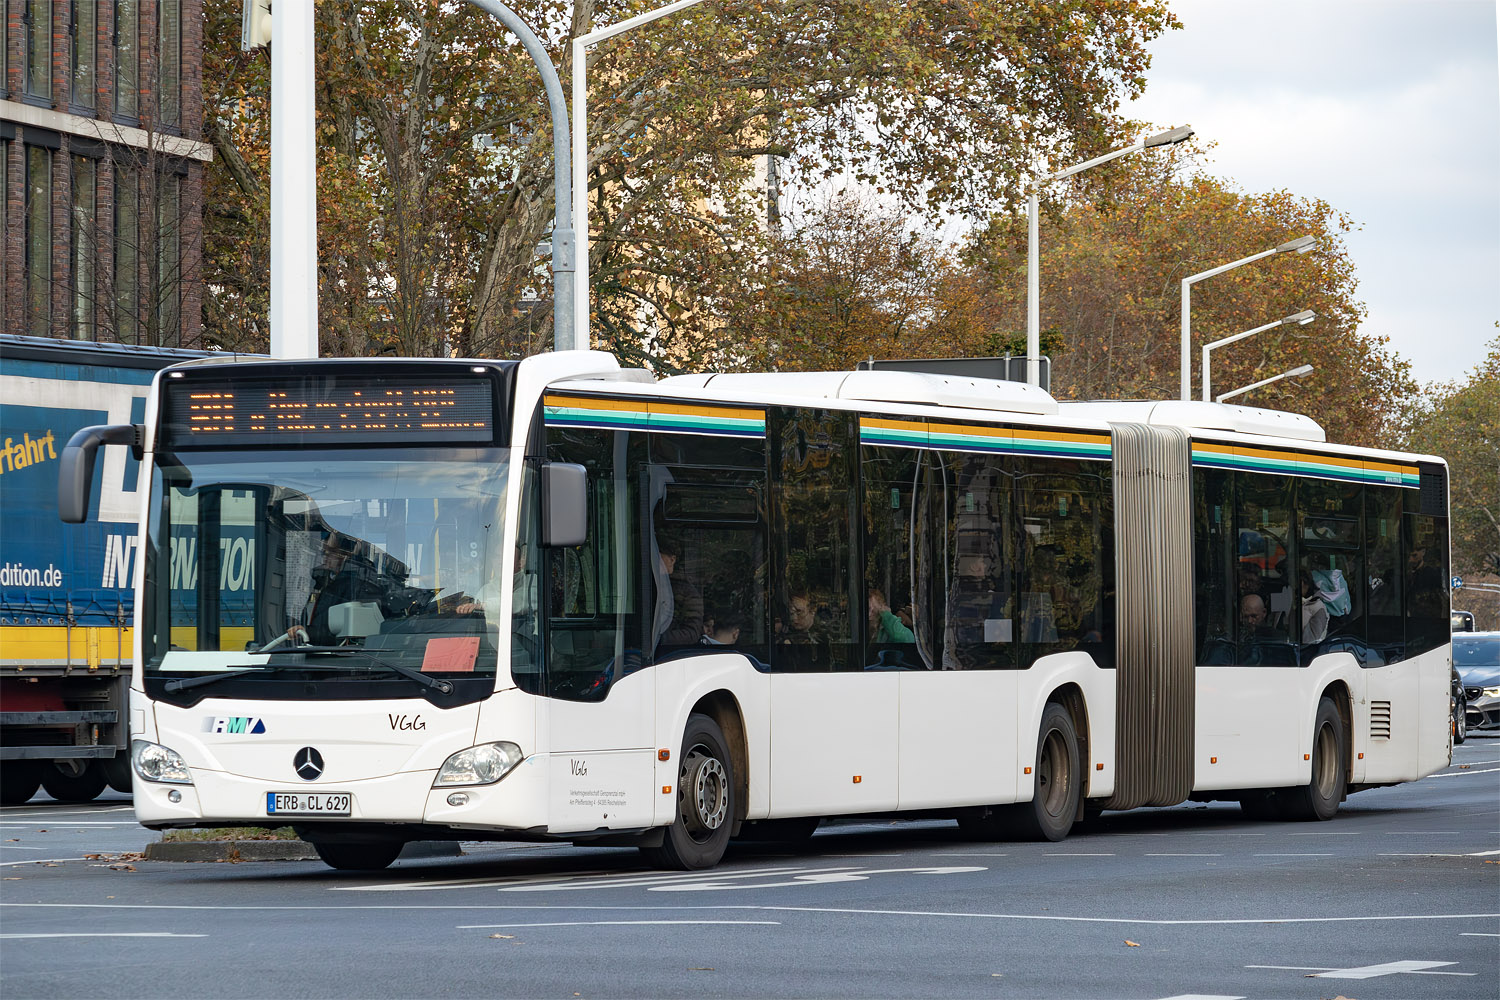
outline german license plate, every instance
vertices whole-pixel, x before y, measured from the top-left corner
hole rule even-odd
[[[352,794],[345,792],[266,792],[267,815],[294,815],[347,816],[351,814]]]

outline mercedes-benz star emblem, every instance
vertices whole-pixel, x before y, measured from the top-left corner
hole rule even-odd
[[[324,762],[322,756],[315,748],[305,747],[298,751],[294,758],[294,767],[298,776],[305,780],[312,781],[320,777],[324,769]]]

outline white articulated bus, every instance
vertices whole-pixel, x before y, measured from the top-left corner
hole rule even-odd
[[[732,837],[805,838],[822,817],[912,811],[953,815],[970,835],[1061,839],[1087,813],[1201,799],[1239,800],[1250,816],[1329,819],[1349,791],[1426,776],[1450,761],[1447,486],[1442,460],[1330,445],[1307,417],[1208,403],[1063,403],[1025,384],[903,371],[653,377],[597,352],[562,352],[514,362],[358,360],[189,362],[159,374],[141,425],[91,428],[76,435],[62,462],[64,520],[82,517],[98,444],[132,445],[145,457],[131,723],[136,815],[151,829],[291,824],[336,868],[382,868],[413,839],[542,839],[640,846],[657,865],[712,867]]]

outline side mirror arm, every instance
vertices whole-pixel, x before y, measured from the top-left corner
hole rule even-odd
[[[66,523],[82,523],[87,519],[96,453],[100,444],[129,445],[137,458],[141,458],[144,435],[144,425],[126,424],[122,425],[94,425],[82,428],[72,435],[60,456],[58,490],[58,510],[60,519]]]

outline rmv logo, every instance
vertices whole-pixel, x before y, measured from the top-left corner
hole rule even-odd
[[[244,735],[257,735],[266,733],[267,729],[262,718],[256,717],[213,717],[205,720],[205,731],[217,734]]]

